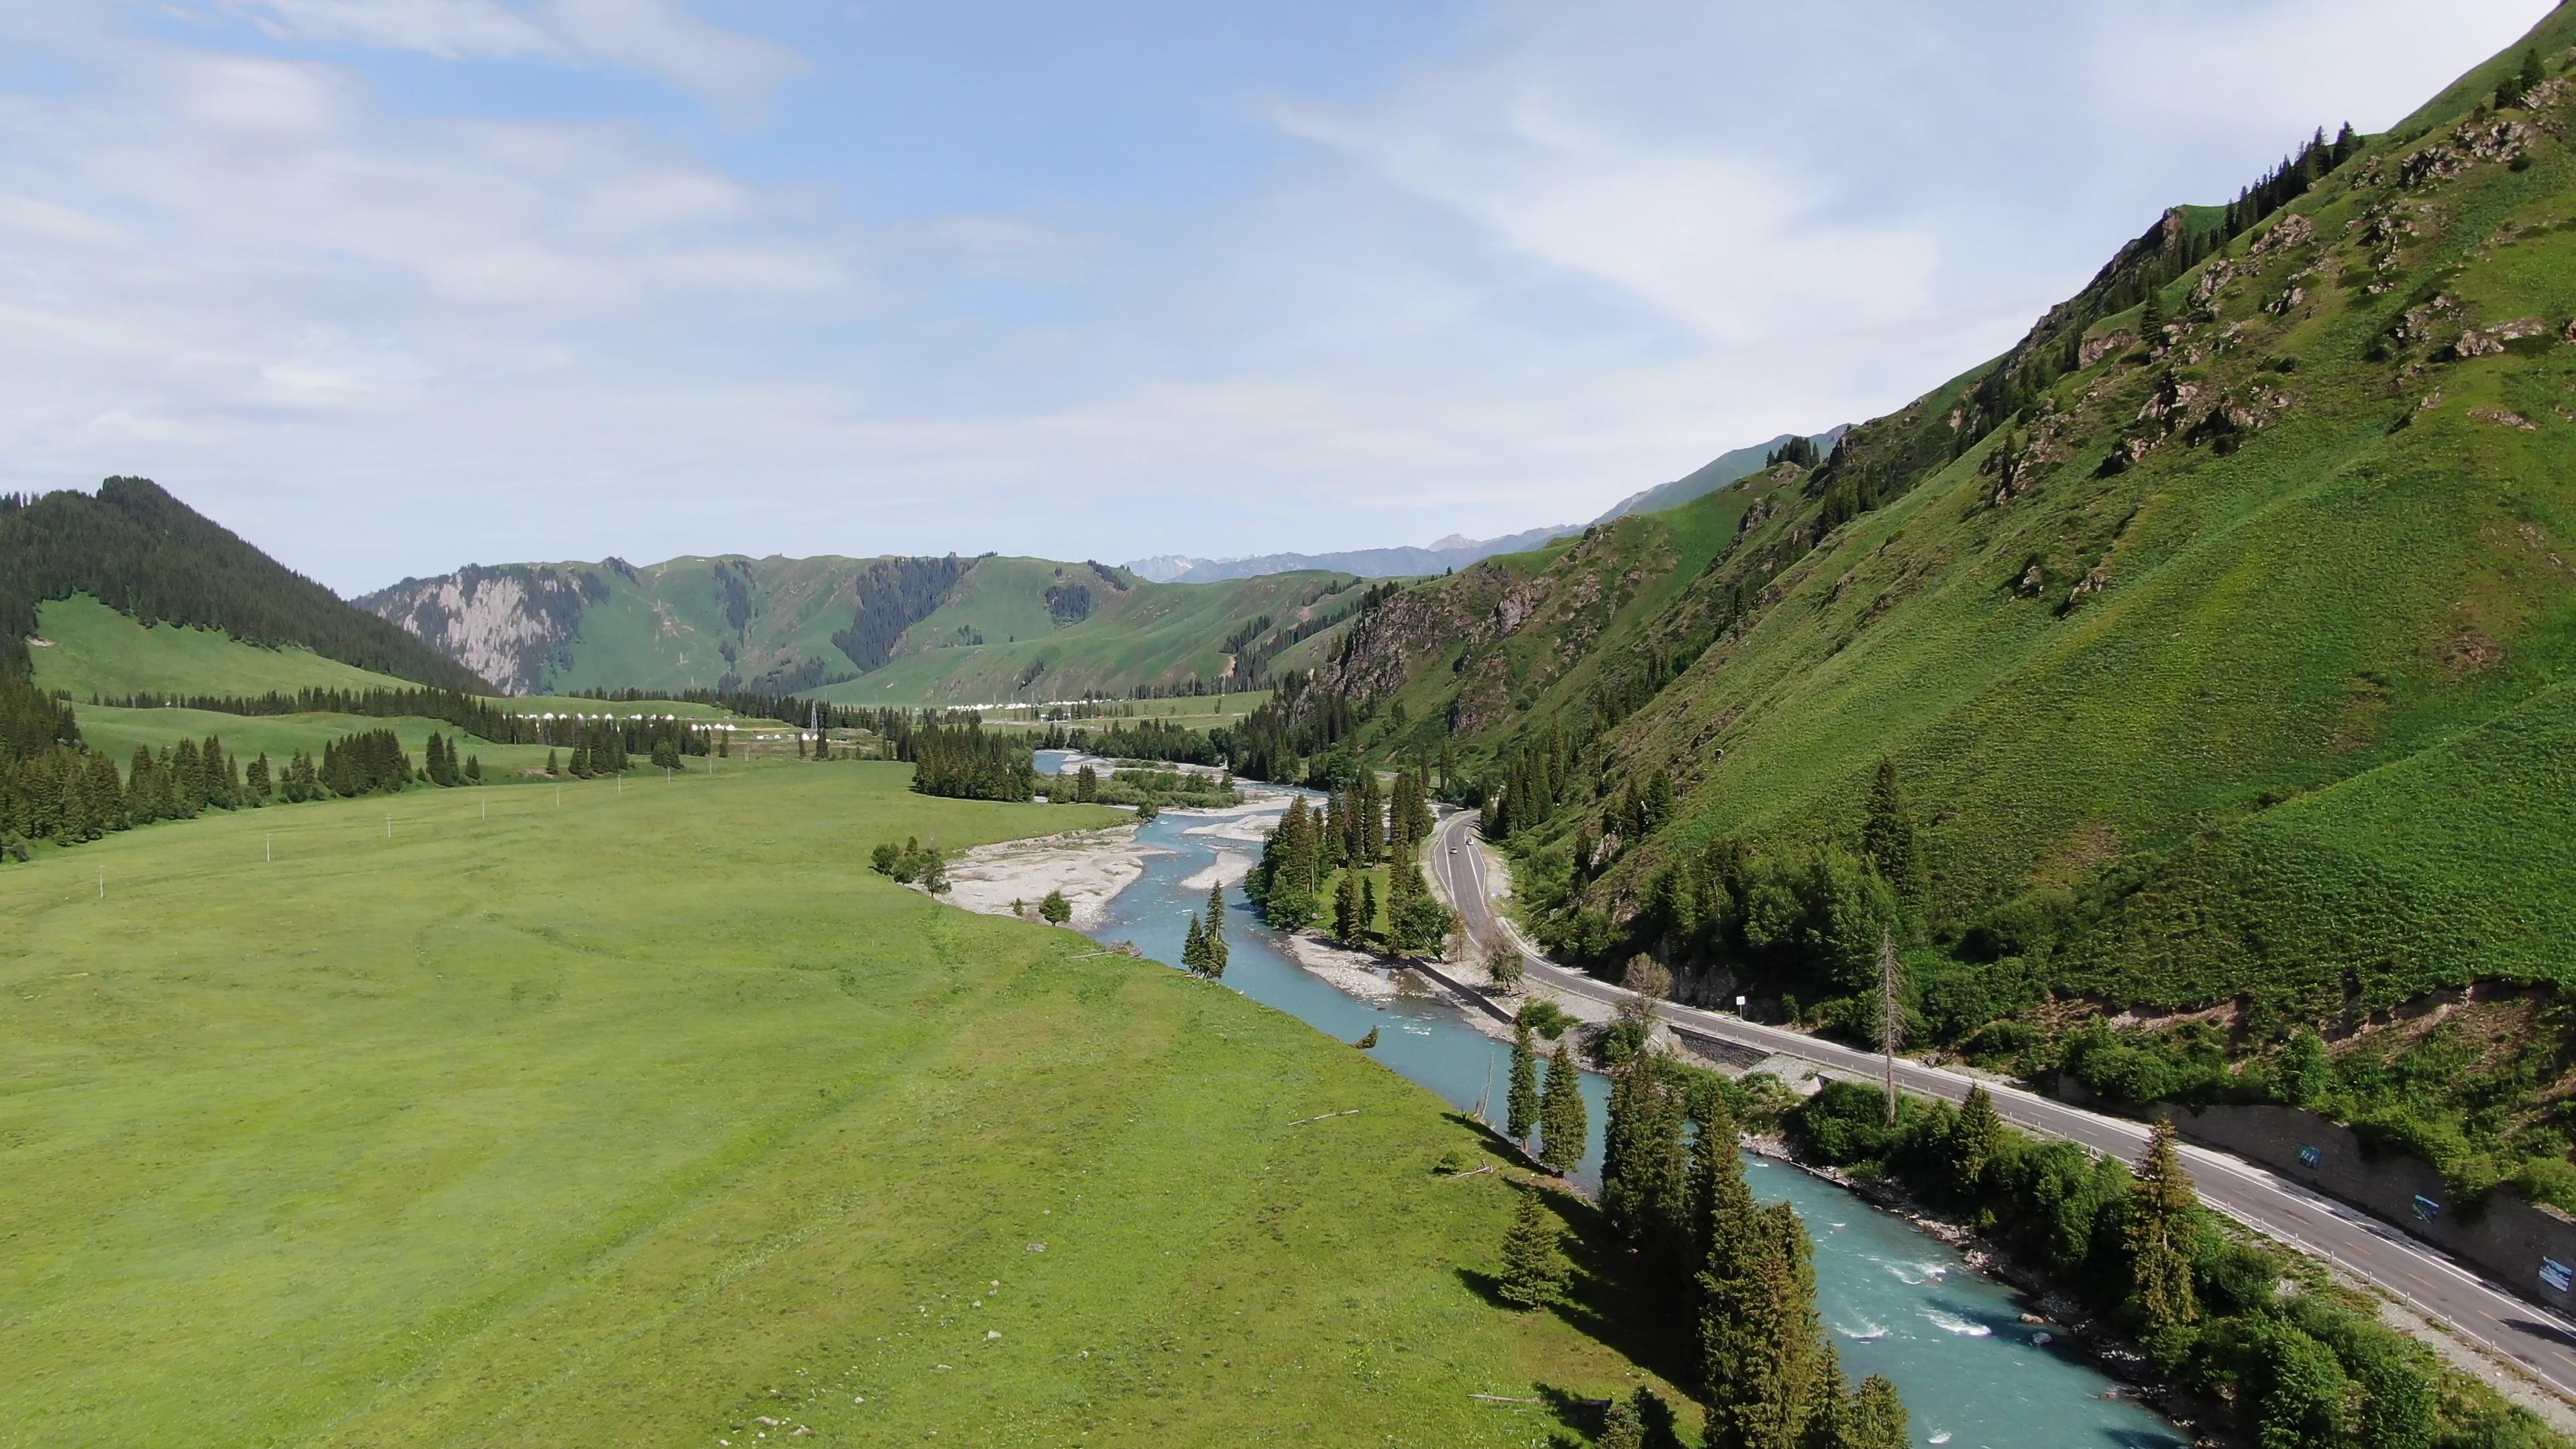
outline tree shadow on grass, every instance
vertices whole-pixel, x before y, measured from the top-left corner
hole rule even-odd
[[[1451,1111],[1443,1114],[1448,1121],[1474,1131],[1489,1160],[1498,1167],[1515,1167],[1539,1170],[1533,1157],[1491,1124],[1465,1112]]]
[[[1695,1334],[1686,1302],[1668,1274],[1656,1272],[1655,1265],[1616,1236],[1597,1206],[1562,1181],[1539,1176],[1520,1147],[1487,1124],[1466,1113],[1449,1113],[1451,1121],[1477,1131],[1488,1161],[1483,1166],[1533,1171],[1521,1190],[1536,1191],[1565,1229],[1564,1248],[1572,1270],[1566,1291],[1550,1310],[1571,1327],[1673,1385],[1692,1384],[1696,1373]],[[1463,1267],[1456,1270],[1459,1280],[1483,1301],[1504,1311],[1520,1311],[1501,1297],[1501,1280],[1494,1274]]]
[[[1676,1284],[1651,1261],[1617,1237],[1596,1205],[1567,1190],[1544,1189],[1550,1206],[1567,1227],[1566,1254],[1574,1270],[1568,1289],[1553,1310],[1564,1322],[1674,1385],[1690,1385],[1696,1376],[1695,1327]]]

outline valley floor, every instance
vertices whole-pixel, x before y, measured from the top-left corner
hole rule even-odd
[[[1058,930],[949,910],[868,870],[872,845],[915,835],[956,846],[1115,820],[1109,811],[929,800],[906,792],[902,767],[852,764],[564,791],[452,791],[220,816],[116,836],[0,873],[0,1308],[0,1444],[748,1444],[803,1436],[822,1444],[1525,1444],[1562,1430],[1549,1409],[1470,1399],[1620,1391],[1647,1373],[1561,1316],[1502,1313],[1477,1291],[1512,1209],[1502,1173],[1457,1180],[1432,1166],[1485,1143],[1429,1094],[1276,1011]]]

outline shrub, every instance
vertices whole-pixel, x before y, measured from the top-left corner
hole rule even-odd
[[[1541,999],[1534,999],[1524,1003],[1515,1020],[1528,1026],[1536,1033],[1551,1040],[1559,1038],[1567,1028],[1577,1024],[1577,1020],[1552,1001]]]
[[[1048,923],[1061,926],[1069,922],[1072,912],[1070,905],[1060,890],[1051,890],[1039,903],[1039,916]]]

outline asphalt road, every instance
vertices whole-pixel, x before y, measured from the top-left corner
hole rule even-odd
[[[2495,1286],[2397,1228],[2234,1156],[2186,1144],[2183,1149],[2204,1202],[2267,1235],[2326,1260],[2358,1280],[2378,1286],[2501,1359],[2517,1363],[2561,1398],[2576,1402],[2576,1323]],[[1902,1089],[1957,1102],[1975,1085],[1986,1085],[2001,1116],[2019,1126],[2135,1162],[2149,1135],[2142,1124],[2087,1111],[2016,1087],[1899,1059],[1896,1074]],[[1557,989],[1614,1004],[1630,998],[1624,989],[1557,965],[1535,952],[1498,921],[1483,853],[1474,844],[1475,815],[1462,811],[1439,822],[1433,843],[1435,872],[1479,943],[1501,934],[1521,949],[1530,975]],[[1880,1056],[1731,1016],[1660,1001],[1656,1012],[1679,1033],[1789,1056],[1877,1081],[1883,1070]]]

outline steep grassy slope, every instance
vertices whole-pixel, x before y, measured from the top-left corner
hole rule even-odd
[[[1342,575],[1282,575],[1205,585],[1157,585],[1103,565],[987,555],[978,559],[682,558],[640,568],[618,561],[476,567],[443,578],[405,581],[359,602],[518,693],[597,689],[746,689],[770,693],[814,693],[842,703],[919,705],[1069,697],[1217,680],[1228,669],[1225,642],[1265,615],[1290,621],[1349,582]]]
[[[300,649],[349,667],[422,684],[477,693],[490,687],[482,679],[367,611],[353,608],[317,583],[292,572],[145,479],[111,477],[93,495],[62,490],[36,499],[0,494],[0,675],[25,675],[34,665],[29,637],[41,635],[40,610],[49,603],[84,594],[142,622],[220,631],[235,639],[274,650]]]
[[[265,648],[241,642],[223,631],[170,624],[148,626],[83,594],[39,606],[36,636],[45,644],[29,646],[35,682],[44,689],[67,691],[75,700],[116,699],[139,693],[186,696],[292,694],[305,689],[364,690],[416,688],[411,681],[361,669],[298,647]]]
[[[1122,593],[1095,589],[1093,611],[1081,620],[1032,634],[1010,635],[1017,622],[990,600],[965,599],[958,621],[991,620],[1003,632],[985,632],[980,645],[944,641],[956,630],[935,613],[906,635],[925,643],[878,671],[815,692],[820,699],[853,704],[960,704],[1080,698],[1089,693],[1120,694],[1139,684],[1169,688],[1192,681],[1238,680],[1225,642],[1265,618],[1254,644],[1302,621],[1354,607],[1358,591],[1346,575],[1270,574],[1210,584],[1150,584],[1135,580]],[[1038,561],[1008,561],[1034,564],[1032,583],[1055,566]],[[976,575],[997,560],[978,564]]]
[[[1609,509],[1595,522],[1605,522],[1625,515],[1666,511],[1677,507],[1764,470],[1771,456],[1801,435],[1784,433],[1763,443],[1731,450],[1678,479],[1632,495]],[[1828,452],[1848,429],[1848,425],[1840,425],[1806,438],[1821,453]]]
[[[2504,54],[2391,135],[2323,149],[2312,190],[2220,246],[2220,210],[2176,210],[2005,358],[1853,432],[1813,474],[1775,478],[1716,561],[1651,618],[1604,638],[1647,641],[1690,666],[1641,703],[1616,677],[1636,648],[1595,649],[1502,713],[1450,680],[1461,660],[1433,641],[1492,610],[1509,572],[1424,584],[1381,615],[1428,620],[1404,632],[1368,626],[1331,682],[1377,704],[1453,701],[1472,758],[1534,750],[1551,727],[1569,741],[1568,807],[1524,840],[1533,870],[1558,873],[1566,940],[1606,961],[1655,948],[1702,972],[1698,985],[1827,995],[1849,987],[1722,893],[1682,906],[1723,841],[1794,862],[1815,846],[1856,850],[1874,767],[1890,757],[1913,801],[1932,875],[1923,915],[1936,941],[2019,953],[1991,970],[2144,1008],[2252,1001],[2254,1030],[2303,1016],[2343,1026],[2430,990],[2488,977],[2576,984],[2576,961],[2545,925],[2576,912],[2576,835],[2567,828],[2563,681],[2576,653],[2576,198],[2576,82],[2565,79],[2576,16],[2556,13],[2531,37],[2549,78],[2523,101],[2489,110],[2523,48]],[[1610,814],[1628,786],[1663,775],[1679,799],[1642,839]],[[1559,589],[1611,591],[1634,571],[1604,558]],[[1994,911],[2058,918],[2043,931],[1970,931]],[[1575,872],[1565,846],[1606,835],[1597,857]],[[1502,646],[1545,660],[1547,637]]]
[[[848,765],[612,787],[406,795],[391,840],[373,800],[231,815],[133,833],[0,874],[0,1312],[0,1444],[395,1445],[584,1444],[1526,1444],[1558,1427],[1550,1412],[1468,1397],[1623,1393],[1641,1372],[1568,1316],[1499,1311],[1460,1272],[1490,1267],[1514,1197],[1503,1175],[1444,1178],[1433,1164],[1482,1140],[1427,1092],[1242,995],[1029,923],[967,915],[877,877],[860,864],[873,843],[922,836],[951,846],[1114,819],[1108,810],[937,801],[908,793],[902,766]]]
[[[1784,476],[1760,475],[1665,512],[1616,518],[1541,551],[1492,558],[1450,577],[1396,592],[1311,657],[1332,685],[1380,707],[1361,747],[1382,752],[1433,748],[1452,734],[1469,769],[1485,764],[1515,736],[1579,715],[1602,693],[1642,698],[1649,678],[1679,664],[1667,618],[1698,577],[1731,547],[1748,512],[1766,505]]]

